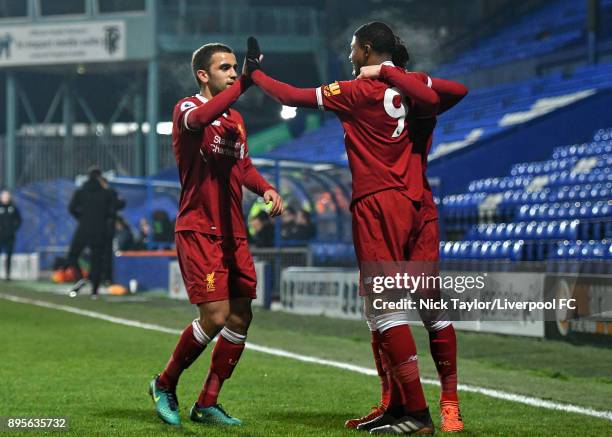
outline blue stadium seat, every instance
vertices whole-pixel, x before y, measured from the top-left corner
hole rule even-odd
[[[526,225],[525,229],[525,233],[523,237],[523,238],[528,239],[532,239],[536,238],[536,231],[538,224],[537,222],[530,222]]]
[[[523,240],[519,240],[512,243],[511,242],[510,253],[510,259],[513,261],[522,261],[523,259],[523,252],[524,242]]]
[[[449,242],[444,242],[443,249],[441,254],[442,258],[443,258],[447,259],[451,257],[451,252],[453,244],[453,242]]]
[[[563,221],[559,223],[559,227],[558,234],[559,238],[563,238],[569,240],[576,240],[578,237],[578,228],[579,220],[574,220],[572,221]]]
[[[458,252],[457,257],[461,259],[465,259],[468,258],[469,253],[470,243],[469,241],[464,241],[460,244]]]
[[[502,241],[493,241],[491,245],[489,250],[489,254],[488,257],[492,259],[497,259],[501,258],[501,250],[503,243]]]
[[[506,223],[499,223],[495,228],[492,237],[496,240],[501,240],[505,238],[507,225]]]
[[[481,259],[485,259],[489,257],[489,253],[492,245],[492,241],[485,241],[480,247],[480,253],[478,254],[478,258]]]
[[[512,239],[521,239],[525,238],[525,231],[527,224],[524,222],[520,222],[522,223],[517,223],[514,228],[514,231],[512,236],[509,237]]]
[[[481,248],[483,242],[479,241],[473,241],[471,245],[469,250],[468,257],[471,259],[478,259],[480,254]]]
[[[458,259],[459,251],[461,246],[461,242],[453,242],[451,247],[450,254],[450,258],[456,259],[457,257]]]

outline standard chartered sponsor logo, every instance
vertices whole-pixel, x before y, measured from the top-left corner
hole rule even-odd
[[[237,159],[243,159],[245,152],[245,144],[242,142],[230,140],[223,138],[218,135],[215,135],[213,141],[214,141],[210,146],[212,152],[215,153],[227,156],[231,156]]]

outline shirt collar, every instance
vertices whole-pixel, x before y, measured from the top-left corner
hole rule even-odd
[[[196,98],[198,98],[201,102],[205,103],[208,102],[208,99],[203,96],[202,95],[198,93],[197,95],[196,93]]]
[[[391,61],[384,61],[384,62],[380,64],[382,65],[395,66],[393,62]]]

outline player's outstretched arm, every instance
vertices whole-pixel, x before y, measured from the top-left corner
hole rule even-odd
[[[247,73],[255,84],[261,88],[265,93],[279,102],[284,105],[297,107],[317,108],[316,88],[297,88],[285,83],[275,80],[264,73],[261,69],[261,61],[263,58],[258,42],[254,37],[249,37],[247,41],[247,50],[243,72]]]
[[[266,204],[272,202],[272,207],[269,212],[271,216],[275,216],[281,214],[283,210],[283,202],[281,197],[273,186],[266,181],[253,164],[250,158],[247,157],[241,161],[243,166],[243,185],[252,192],[263,197]]]
[[[284,105],[289,106],[296,107],[317,108],[316,88],[298,88],[276,80],[267,75],[262,70],[256,70],[251,76],[254,83],[259,87],[268,95]]]
[[[458,103],[468,94],[468,89],[463,84],[448,80],[437,78],[431,78],[431,88],[438,94],[440,101],[438,112],[438,114],[441,114],[455,106]]]
[[[419,116],[432,116],[437,115],[440,101],[437,93],[420,80],[410,74],[406,74],[399,69],[392,66],[382,65],[380,68],[380,79],[384,80],[396,87],[406,96],[411,99],[416,110]]]
[[[188,129],[197,130],[203,128],[215,120],[233,104],[237,101],[241,94],[248,89],[250,82],[247,77],[242,76],[230,86],[215,96],[205,104],[198,107],[190,111],[187,120]]]

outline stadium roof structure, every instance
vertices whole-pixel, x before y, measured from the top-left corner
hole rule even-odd
[[[270,8],[223,2],[212,4],[201,2],[146,0],[75,0],[67,3],[54,0],[25,0],[11,3],[0,11],[0,69],[6,73],[6,105],[5,110],[6,152],[3,158],[4,186],[15,187],[18,159],[17,135],[22,117],[31,125],[47,125],[61,122],[64,126],[62,140],[66,155],[73,153],[73,126],[80,121],[94,126],[111,125],[117,121],[135,122],[141,125],[157,126],[160,118],[160,101],[166,97],[173,101],[183,96],[164,96],[164,88],[174,78],[165,76],[164,61],[177,70],[188,65],[176,66],[175,55],[188,60],[191,53],[205,41],[221,41],[241,49],[249,35],[257,35],[268,53],[308,53],[314,55],[321,80],[326,81],[326,54],[320,29],[321,13],[312,7],[277,6]],[[138,141],[134,149],[135,175],[153,175],[160,170],[159,138],[154,128],[145,133],[138,129],[138,135],[145,138]],[[61,176],[72,178],[80,169],[64,166]],[[181,73],[193,88],[190,68],[186,68],[186,74]]]

